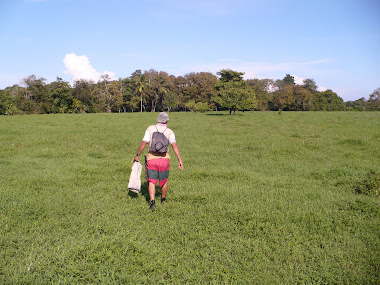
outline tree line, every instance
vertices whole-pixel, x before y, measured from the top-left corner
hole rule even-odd
[[[65,113],[127,112],[187,111],[198,112],[227,110],[231,113],[253,110],[260,111],[311,111],[380,110],[380,88],[376,89],[367,100],[363,98],[353,101],[345,102],[333,90],[319,91],[314,79],[305,79],[302,84],[296,84],[293,77],[288,74],[282,79],[277,80],[267,79],[243,79],[244,73],[226,69],[219,71],[217,75],[207,72],[189,73],[183,76],[174,76],[162,71],[151,69],[146,71],[136,70],[130,77],[111,80],[108,75],[103,75],[97,82],[81,79],[74,81],[72,85],[60,78],[48,84],[45,78],[31,75],[24,79],[20,85],[16,85],[0,90],[0,114],[9,115],[22,114]]]

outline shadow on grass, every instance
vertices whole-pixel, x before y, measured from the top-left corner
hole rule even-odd
[[[148,187],[148,183],[145,181],[141,186],[141,190],[139,194],[135,193],[131,191],[128,191],[128,196],[130,196],[132,198],[138,198],[138,197],[140,194],[146,198],[144,199],[148,202],[146,203],[150,203],[150,200]],[[156,190],[155,197],[160,197],[161,195],[161,188],[156,186]]]
[[[222,114],[216,113],[218,114],[209,113],[205,115],[210,116],[232,116],[230,117],[239,116],[243,116],[243,114],[234,114],[236,115],[232,114],[231,115],[229,114]]]

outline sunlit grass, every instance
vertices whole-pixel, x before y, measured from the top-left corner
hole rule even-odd
[[[158,205],[155,213],[148,210],[147,184],[143,184],[143,194],[133,195],[127,191],[131,162],[147,126],[154,123],[157,113],[128,114],[43,115],[0,117],[0,284],[151,283],[221,283],[282,284],[286,283],[329,284],[378,284],[380,280],[380,229],[379,198],[355,194],[355,188],[371,171],[380,172],[380,113],[336,113],[288,112],[244,112],[231,117],[225,113],[194,114],[190,113],[171,113],[170,126],[175,132],[186,169],[182,172],[176,168],[176,159],[173,153],[167,206]]]

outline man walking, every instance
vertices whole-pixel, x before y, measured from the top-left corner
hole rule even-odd
[[[156,183],[158,182],[162,192],[161,197],[161,203],[165,202],[168,189],[168,185],[167,181],[169,176],[170,160],[168,144],[170,143],[178,159],[178,168],[183,171],[183,165],[179,149],[176,142],[175,136],[173,131],[167,127],[169,120],[169,115],[165,112],[161,112],[157,118],[157,124],[149,126],[146,131],[134,160],[135,161],[139,161],[139,157],[148,142],[149,144],[149,150],[147,156],[146,168],[147,172],[147,178],[150,200],[150,208],[153,212],[156,206],[155,201]]]

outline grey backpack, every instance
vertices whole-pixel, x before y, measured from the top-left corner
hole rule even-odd
[[[167,153],[169,142],[164,133],[165,132],[167,128],[162,133],[158,131],[157,127],[156,126],[157,131],[152,134],[152,139],[151,144],[149,148],[149,151],[154,152],[163,153],[161,154]]]

